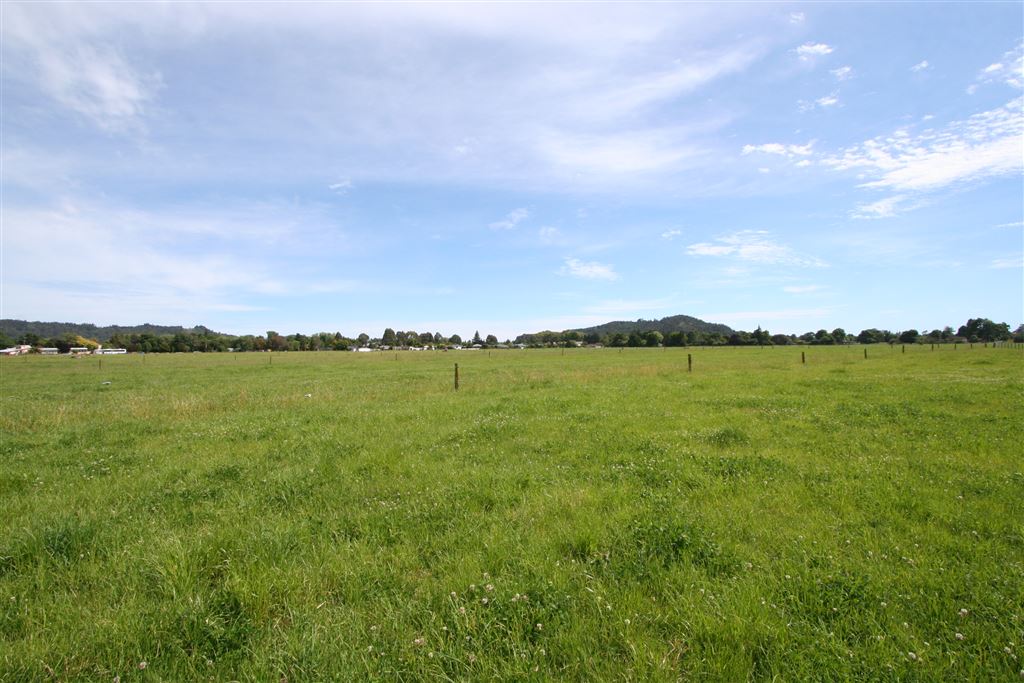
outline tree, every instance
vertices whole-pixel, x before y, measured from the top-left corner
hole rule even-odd
[[[396,345],[396,336],[395,331],[389,327],[384,330],[381,340],[382,344],[388,346],[392,346],[392,347]]]
[[[449,342],[454,345],[462,345],[462,340],[461,336],[457,334],[454,334],[450,337]]]
[[[971,341],[978,341],[987,342],[1004,340],[1010,338],[1011,334],[1007,323],[996,323],[989,319],[985,318],[980,318],[976,319],[969,319],[965,325],[960,327],[957,335],[968,338]]]
[[[916,343],[919,336],[919,332],[915,329],[912,328],[901,333],[898,338],[900,342],[905,344],[910,343]]]
[[[483,341],[480,336],[478,329],[474,334],[472,342],[474,345],[481,344],[482,346]]]
[[[498,344],[498,340],[496,336],[492,334],[486,336],[485,344],[489,346],[495,346]]]
[[[360,333],[357,338],[360,347],[366,346],[370,340],[370,337],[365,333]]]
[[[846,342],[847,338],[847,334],[843,328],[837,328],[832,331],[831,335],[833,339],[835,344],[842,344]]]
[[[759,325],[752,335],[753,341],[759,345],[771,344],[771,335],[767,330],[763,330]]]
[[[644,333],[644,342],[647,347],[657,347],[661,345],[664,339],[664,338],[661,332],[654,330]]]

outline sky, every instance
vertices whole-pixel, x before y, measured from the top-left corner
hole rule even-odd
[[[3,3],[0,7],[0,135],[0,317],[105,324],[197,325],[232,334],[336,332],[379,336],[385,328],[510,338],[522,333],[684,313],[741,329],[797,334],[822,329],[930,329],[984,316],[1015,327],[1024,321],[1024,13],[1019,2],[991,3],[301,3]]]

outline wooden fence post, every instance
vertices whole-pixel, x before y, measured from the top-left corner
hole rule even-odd
[[[454,389],[457,391],[459,388],[459,370],[458,363],[455,363],[454,370]]]
[[[801,351],[801,360],[802,364],[806,364],[805,352],[803,351]]]
[[[688,354],[688,372],[692,372],[692,354]]]

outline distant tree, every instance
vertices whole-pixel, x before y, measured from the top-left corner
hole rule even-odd
[[[870,344],[879,343],[884,340],[881,331],[873,328],[860,331],[856,338],[857,342],[863,344]]]
[[[357,338],[357,341],[360,347],[365,346],[370,342],[370,337],[365,333],[360,333]]]
[[[433,343],[436,345],[440,345],[445,343],[445,339],[440,332],[436,332],[433,336]]]
[[[985,318],[980,318],[976,319],[969,319],[967,323],[959,328],[958,335],[967,338],[972,341],[980,341],[987,342],[1004,340],[1010,338],[1011,334],[1007,323],[996,323],[989,319]]]
[[[583,339],[585,343],[590,344],[597,344],[601,342],[601,337],[599,333],[595,332],[590,332],[585,334]]]
[[[830,332],[835,344],[842,344],[846,343],[847,339],[847,335],[846,331],[842,328],[837,328]]]
[[[42,341],[42,337],[36,333],[26,332],[17,339],[17,344],[22,345],[39,346]]]
[[[645,347],[657,347],[661,345],[664,339],[662,333],[656,330],[651,330],[643,334]]]
[[[384,330],[381,340],[382,344],[388,346],[396,346],[396,332],[391,328],[389,327]]]
[[[495,346],[498,344],[498,340],[496,336],[492,334],[487,334],[485,341],[486,346]]]
[[[753,341],[759,345],[771,344],[771,335],[767,330],[763,330],[759,325],[752,334]]]
[[[428,346],[432,344],[434,340],[434,336],[429,332],[425,332],[419,334],[419,341],[421,346]]]
[[[637,331],[633,331],[628,335],[627,344],[630,347],[638,347],[643,346],[644,340],[641,334]]]
[[[781,334],[771,335],[771,340],[772,344],[777,345],[787,345],[792,343],[792,340],[787,335]]]
[[[664,338],[663,344],[668,347],[680,347],[686,345],[686,334],[679,330],[668,333]]]
[[[482,337],[481,339],[478,329],[474,334],[473,339],[472,341],[474,345],[481,344],[483,343]]]
[[[607,346],[618,347],[625,347],[628,343],[628,338],[626,334],[619,332],[608,335],[607,342]]]
[[[898,338],[900,342],[905,344],[910,343],[916,343],[919,336],[919,332],[915,329],[910,329],[901,333]]]
[[[462,345],[462,340],[461,336],[457,334],[453,334],[449,339],[449,342],[454,345]]]
[[[1020,324],[1013,332],[1013,341],[1019,343],[1024,343],[1024,324]]]

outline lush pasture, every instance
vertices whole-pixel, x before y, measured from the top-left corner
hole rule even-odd
[[[868,347],[809,348],[804,366],[798,349],[575,350],[381,354],[305,353],[127,357],[3,359],[0,363],[0,680],[355,680],[975,680],[1020,679],[1024,664],[1024,351],[962,346],[956,349]],[[462,390],[452,391],[453,363],[461,365]]]

